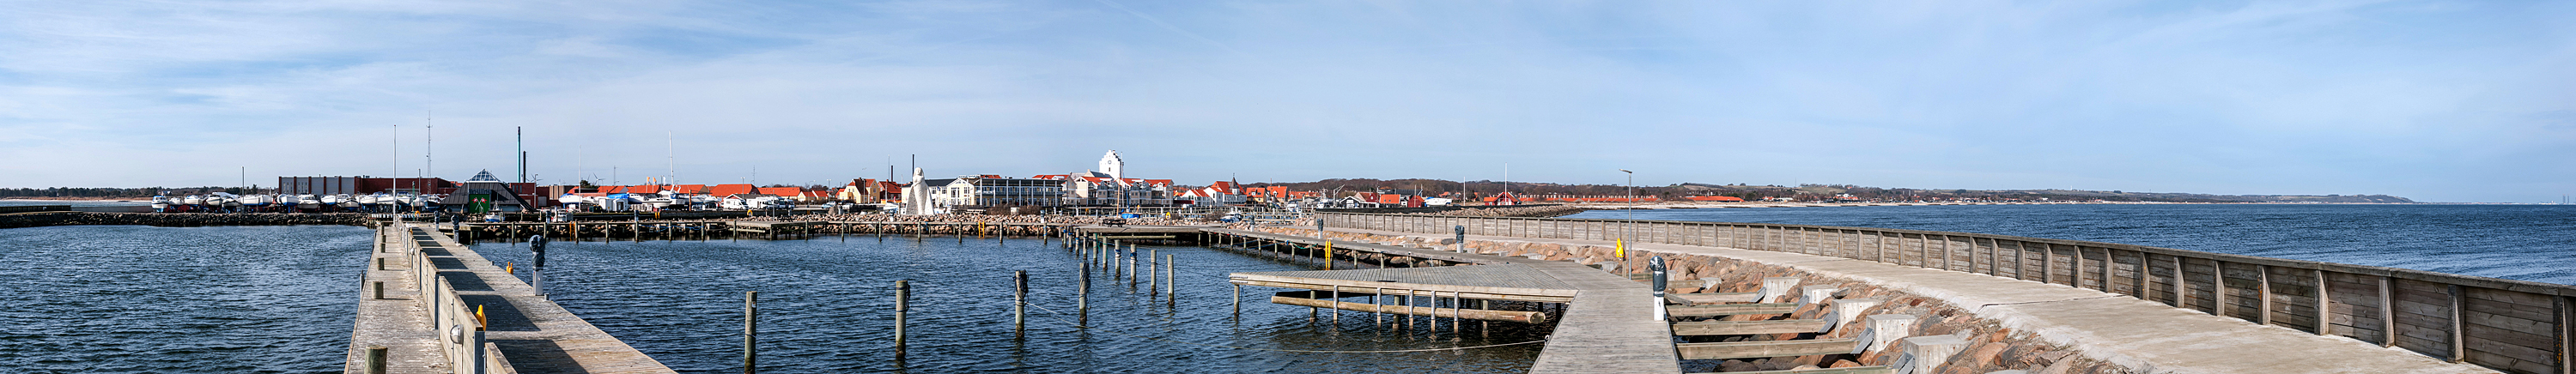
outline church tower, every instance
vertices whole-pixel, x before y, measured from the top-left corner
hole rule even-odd
[[[1123,161],[1115,150],[1109,150],[1099,162],[1099,172],[1107,174],[1112,178],[1123,180]]]

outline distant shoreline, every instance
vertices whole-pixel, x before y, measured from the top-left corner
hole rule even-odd
[[[2554,204],[2514,203],[2442,203],[2420,202],[2398,203],[2346,202],[1994,202],[1972,203],[1805,203],[1783,202],[1731,202],[1717,203],[1695,202],[1657,202],[1632,204],[1576,204],[1572,206],[1592,210],[1630,210],[1708,209],[1757,208],[1898,206],[1960,206],[1983,205],[2558,205]]]
[[[0,201],[149,201],[151,197],[9,197],[7,198],[0,198]]]

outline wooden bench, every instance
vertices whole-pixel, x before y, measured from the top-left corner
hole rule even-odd
[[[1772,334],[1794,333],[1814,333],[1823,330],[1825,326],[1834,321],[1818,319],[1801,319],[1799,320],[1677,322],[1672,324],[1673,334],[1681,336]]]
[[[1783,341],[1759,341],[1712,343],[1680,343],[1675,346],[1682,359],[1688,360],[1705,359],[1725,359],[1787,357],[1838,354],[1849,354],[1858,343],[1855,338],[1837,339],[1797,340]]]
[[[1765,304],[1732,304],[1689,306],[1676,306],[1667,308],[1668,314],[1674,317],[1702,317],[1738,315],[1786,314],[1795,312],[1800,305],[1796,303],[1767,303]]]
[[[1805,369],[1797,370],[1760,371],[1742,372],[1732,372],[1724,374],[1893,374],[1896,370],[1887,366],[1865,366],[1861,367]],[[1718,374],[1716,373],[1694,373],[1698,374]]]
[[[1750,303],[1755,302],[1760,293],[1705,293],[1703,294],[1666,294],[1666,303],[1678,305],[1693,305],[1735,303]]]

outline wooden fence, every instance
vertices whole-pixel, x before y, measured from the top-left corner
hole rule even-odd
[[[1449,234],[1460,228],[1473,235],[1645,242],[1812,254],[1982,274],[2092,289],[2253,322],[2397,347],[2455,362],[2466,362],[2513,373],[2576,373],[2568,364],[2571,330],[2573,286],[2380,267],[2224,254],[2123,244],[1967,233],[1874,228],[1746,223],[1592,219],[1480,217],[1326,213],[1324,226],[1418,233]]]

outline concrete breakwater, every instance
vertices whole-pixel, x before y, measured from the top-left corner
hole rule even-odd
[[[1536,206],[1515,206],[1462,209],[1424,213],[1402,213],[1405,214],[1472,217],[1556,217],[1580,213],[1591,209],[1585,207],[1565,205],[1540,205]]]
[[[1629,250],[1627,260],[1664,255],[1675,294],[1692,294],[1762,290],[1765,278],[1800,277],[1799,286],[1839,289],[1831,296],[1843,299],[1882,299],[1880,305],[1863,310],[1857,315],[1903,315],[1915,317],[1906,336],[1957,336],[1968,343],[1955,354],[1965,357],[1941,365],[1939,373],[1986,373],[2004,370],[2024,370],[2036,373],[2130,373],[2135,371],[2077,355],[2069,347],[2049,343],[2026,331],[2018,331],[1975,317],[1973,313],[1937,300],[1852,280],[1827,277],[1783,267],[1719,257]],[[1722,372],[1890,366],[1902,350],[1879,349],[1856,355],[1827,355],[1725,360],[1696,360],[1683,363],[1683,372]],[[1469,252],[1596,265],[1614,273],[1626,271],[1621,267],[1629,261],[1618,257],[1614,246],[1579,245],[1501,240],[1468,240]],[[1263,232],[1415,248],[1440,248],[1439,242],[1429,237],[1334,231],[1318,235],[1314,229],[1264,228]],[[1715,338],[1684,337],[1684,342],[1746,342],[1857,338],[1867,322],[1854,319],[1851,327],[1836,327],[1827,334],[1808,336],[1796,333],[1747,335]],[[1784,318],[1788,320],[1829,320],[1831,303],[1807,302]],[[1768,315],[1741,315],[1733,316],[1680,318],[1684,321],[1755,321],[1777,317]]]
[[[1438,217],[1366,214],[1325,214],[1332,235],[1415,247],[1451,238],[1453,227],[1466,226],[1471,251],[1598,264],[1609,269],[1635,268],[1654,255],[1673,263],[1678,291],[1692,291],[1694,277],[1709,287],[1741,292],[1765,277],[1788,274],[1841,286],[1840,297],[1875,294],[1896,301],[1878,307],[1920,307],[1921,334],[1958,334],[1971,343],[1947,364],[1993,365],[1974,369],[2050,370],[2095,368],[2107,372],[2565,372],[2570,286],[2405,270],[2232,255],[2117,244],[1965,233],[1871,228],[1702,222]],[[1994,323],[1998,330],[1934,323],[1934,316]],[[1626,257],[1615,254],[1613,239],[1626,239]]]
[[[77,225],[140,225],[174,227],[217,226],[315,225],[335,225],[366,226],[368,221],[366,215],[352,213],[304,214],[270,213],[214,214],[111,213],[79,212],[38,212],[32,213],[0,214],[0,229],[30,227]]]

